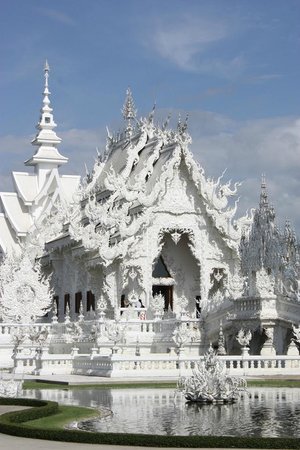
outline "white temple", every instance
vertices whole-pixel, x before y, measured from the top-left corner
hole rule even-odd
[[[238,182],[233,186],[207,178],[202,167],[194,159],[189,147],[191,140],[187,128],[187,121],[179,121],[176,131],[168,128],[168,118],[162,126],[154,122],[155,109],[147,117],[138,119],[131,93],[128,89],[123,111],[124,130],[116,135],[109,134],[104,152],[100,154],[91,173],[80,183],[77,176],[59,175],[58,167],[68,161],[56,150],[60,140],[54,131],[55,125],[49,100],[48,80],[49,68],[46,63],[44,96],[37,136],[33,141],[39,150],[24,164],[34,166],[34,173],[13,173],[16,189],[15,193],[1,193],[0,242],[3,254],[17,248],[39,262],[43,275],[50,275],[53,300],[52,312],[43,318],[44,325],[33,325],[36,335],[44,334],[38,345],[26,330],[19,339],[15,365],[19,371],[33,370],[37,373],[83,373],[111,376],[115,374],[144,374],[149,372],[175,374],[179,367],[178,358],[190,366],[212,345],[223,355],[237,355],[275,358],[279,355],[293,356],[298,361],[298,349],[292,340],[293,326],[300,323],[299,248],[295,235],[288,222],[283,233],[276,226],[274,209],[269,203],[265,179],[262,180],[259,205],[252,215],[236,219]],[[11,344],[7,335],[14,326],[2,289],[2,334],[0,338],[0,352],[7,355]],[[34,344],[41,349],[40,354],[24,352]]]

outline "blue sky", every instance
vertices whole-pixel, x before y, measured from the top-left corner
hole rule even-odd
[[[43,64],[47,57],[51,68],[50,78],[51,98],[58,135],[62,137],[61,152],[71,159],[65,172],[82,173],[84,161],[91,167],[96,146],[103,147],[105,140],[105,126],[115,129],[121,125],[121,110],[127,85],[131,86],[139,114],[147,114],[156,100],[159,117],[172,112],[175,124],[178,113],[190,114],[190,130],[193,140],[192,149],[196,158],[204,167],[208,176],[217,176],[227,167],[226,179],[242,180],[240,212],[257,204],[260,174],[266,172],[271,198],[282,219],[290,217],[299,231],[300,227],[300,62],[300,0],[196,0],[162,0],[158,1],[114,0],[0,0],[1,11],[0,24],[0,118],[0,190],[10,189],[9,173],[13,170],[23,170],[23,162],[34,153],[30,143],[39,114],[43,84]]]

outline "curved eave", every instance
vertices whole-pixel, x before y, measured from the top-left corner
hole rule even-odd
[[[0,246],[3,252],[6,253],[11,249],[15,249],[18,243],[17,244],[17,239],[16,235],[4,213],[0,213]]]
[[[12,172],[14,184],[19,195],[23,201],[26,206],[31,206],[38,192],[37,177],[35,174],[31,174],[27,172]]]
[[[32,219],[30,215],[26,210],[26,206],[21,204],[22,202],[16,193],[11,193],[1,192],[0,197],[4,212],[5,216],[9,221],[12,227],[15,231],[17,235],[21,237],[26,236],[27,231],[33,225]]]

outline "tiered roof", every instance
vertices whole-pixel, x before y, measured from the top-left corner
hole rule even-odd
[[[26,236],[28,232],[34,228],[36,224],[42,221],[44,216],[48,213],[57,201],[70,202],[73,194],[79,185],[80,177],[75,175],[60,175],[57,168],[61,165],[67,163],[68,159],[59,153],[57,146],[61,140],[54,131],[55,125],[49,98],[50,94],[48,83],[49,73],[49,66],[47,60],[44,69],[45,81],[43,95],[43,102],[40,119],[37,126],[38,132],[32,144],[38,147],[34,155],[26,161],[25,165],[34,167],[34,173],[22,172],[12,172],[16,192],[0,192],[0,252],[4,253],[18,248],[20,240]]]

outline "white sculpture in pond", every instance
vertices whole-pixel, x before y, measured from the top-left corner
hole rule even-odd
[[[188,402],[211,403],[232,403],[236,401],[242,391],[246,391],[247,384],[245,379],[241,377],[230,376],[226,373],[224,365],[211,346],[208,351],[204,356],[202,361],[198,364],[197,368],[193,370],[193,375],[190,377],[183,377],[178,380],[178,390],[182,392]]]

